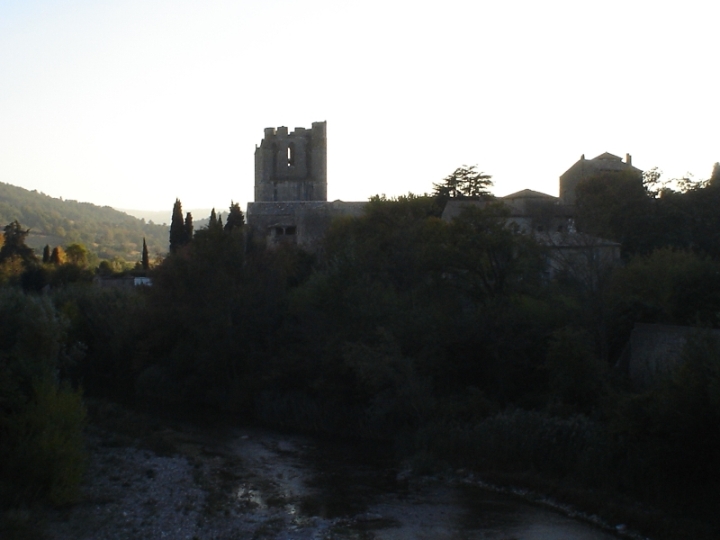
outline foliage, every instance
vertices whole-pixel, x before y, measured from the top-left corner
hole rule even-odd
[[[3,478],[0,498],[14,504],[42,499],[46,499],[53,504],[61,505],[73,502],[78,498],[80,484],[84,472],[86,456],[82,431],[85,421],[85,410],[79,393],[51,380],[42,380],[34,384],[32,394],[27,404],[15,413],[5,418],[1,429],[6,442],[0,451]]]
[[[433,194],[437,197],[443,200],[450,198],[485,198],[489,196],[489,189],[493,184],[491,177],[493,176],[477,171],[477,165],[468,166],[464,164],[445,178],[441,183],[433,184]]]
[[[241,229],[245,224],[245,218],[243,213],[240,208],[239,203],[231,202],[228,215],[226,219],[225,230],[226,232],[230,232],[236,229]]]
[[[25,242],[29,231],[22,228],[19,222],[16,220],[4,227],[4,242],[0,251],[0,264],[13,258],[19,258],[25,267],[39,262],[32,249],[27,246]]]
[[[667,249],[658,250],[646,256],[639,256],[632,259],[627,266],[616,271],[609,290],[609,301],[616,313],[615,320],[619,323],[631,324],[635,322],[714,326],[720,326],[720,288],[715,285],[720,268],[720,263],[687,251]]]
[[[65,254],[68,261],[72,264],[81,268],[88,266],[88,260],[89,254],[87,249],[84,245],[77,243],[73,243],[68,246],[65,250]]]
[[[17,290],[5,289],[0,291],[0,502],[7,504],[26,503],[43,498],[57,504],[70,502],[76,497],[84,463],[84,453],[81,434],[84,420],[84,410],[78,393],[60,381],[60,376],[69,369],[73,359],[77,357],[66,344],[66,323],[47,298],[30,297]]]
[[[606,393],[608,365],[595,355],[592,339],[587,332],[570,327],[566,327],[556,331],[548,349],[547,366],[549,383],[550,399],[569,410],[590,414],[601,405],[601,399]]]
[[[455,283],[462,287],[469,296],[481,302],[500,294],[504,294],[519,287],[521,283],[534,273],[539,276],[541,269],[540,249],[530,236],[521,233],[519,229],[507,224],[507,210],[501,206],[491,205],[483,209],[472,206],[463,209],[459,217],[453,220],[448,229],[448,247],[445,254],[446,272],[450,272]]]
[[[619,469],[621,481],[626,488],[654,502],[695,506],[700,501],[716,501],[718,484],[720,477],[720,345],[715,335],[699,332],[688,340],[684,350],[682,364],[673,376],[643,394],[634,394],[623,396],[616,407],[612,425],[615,436],[624,446],[624,458]]]
[[[52,251],[49,260],[50,263],[56,265],[61,265],[65,263],[67,258],[64,249],[60,246],[56,246]]]
[[[89,287],[76,284],[62,287],[52,288],[52,302],[69,323],[68,332],[69,339],[83,352],[82,357],[67,369],[67,375],[74,383],[82,385],[91,396],[109,396],[122,400],[132,399],[135,380],[145,361],[139,341],[142,336],[146,304],[142,291],[131,289]]]
[[[579,230],[598,236],[620,242],[625,256],[629,257],[635,254],[648,254],[657,249],[667,247],[693,251],[707,255],[716,260],[720,259],[720,214],[716,211],[720,201],[720,185],[718,169],[714,168],[712,177],[708,180],[697,182],[682,180],[662,181],[660,171],[654,169],[646,172],[642,180],[632,173],[603,173],[587,179],[577,186],[577,225]],[[671,185],[676,185],[678,192],[672,189]]]

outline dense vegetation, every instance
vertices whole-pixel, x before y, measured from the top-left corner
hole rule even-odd
[[[78,244],[84,245],[97,260],[112,260],[118,258],[133,264],[141,258],[142,239],[146,238],[151,257],[167,252],[167,227],[148,223],[108,207],[101,207],[88,203],[53,198],[43,194],[0,182],[0,225],[16,221],[31,230],[26,243],[38,252],[47,244],[51,247]]]
[[[33,425],[25,442],[67,457],[28,495],[63,499],[75,480],[74,458],[81,455],[76,437],[82,422],[82,405],[73,388],[139,405],[226,414],[241,421],[321,433],[388,441],[419,469],[446,465],[468,467],[483,473],[542,479],[639,500],[709,525],[687,526],[693,537],[718,533],[714,513],[720,498],[720,342],[701,328],[720,328],[720,254],[711,239],[720,236],[720,222],[710,210],[720,188],[718,176],[686,191],[654,192],[621,176],[597,178],[579,189],[579,226],[622,243],[625,262],[619,267],[596,268],[592,281],[568,271],[549,282],[543,272],[547,253],[533,238],[506,224],[503,205],[469,208],[451,223],[441,220],[438,196],[374,197],[362,217],[336,220],[316,255],[288,244],[270,250],[247,235],[239,208],[232,208],[225,226],[218,218],[186,238],[181,211],[176,221],[178,244],[153,274],[153,287],[137,290],[104,290],[78,284],[57,288],[42,298],[7,289],[3,294],[20,308],[2,308],[0,351],[0,453],[3,465],[18,459],[17,426]],[[614,365],[635,322],[660,322],[701,327],[685,348],[682,366],[646,389],[636,389]],[[1,495],[11,493],[17,481],[8,467],[0,469]],[[24,455],[35,465],[47,457],[41,453]],[[60,427],[64,438],[42,445]],[[44,407],[51,407],[57,417],[49,425]],[[664,223],[665,215],[673,215],[673,227]]]

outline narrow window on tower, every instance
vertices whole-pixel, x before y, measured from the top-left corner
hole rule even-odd
[[[287,158],[288,166],[294,166],[295,164],[295,144],[291,142],[291,143],[288,144],[287,154]]]

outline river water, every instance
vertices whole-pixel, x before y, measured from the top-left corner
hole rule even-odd
[[[495,492],[467,482],[452,482],[432,477],[420,478],[399,471],[384,460],[385,449],[346,443],[335,443],[257,432],[238,436],[232,444],[233,450],[254,473],[255,477],[243,479],[238,496],[251,499],[257,510],[268,507],[267,498],[283,502],[285,511],[295,519],[282,537],[294,538],[433,539],[494,540],[610,540],[617,537],[586,523],[569,518],[547,508],[531,504],[516,497]]]

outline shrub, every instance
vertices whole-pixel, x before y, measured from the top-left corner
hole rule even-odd
[[[4,441],[0,447],[2,459],[0,483],[0,495],[4,502],[14,504],[44,499],[59,505],[72,502],[76,499],[85,464],[85,452],[82,434],[85,418],[85,410],[79,393],[58,385],[53,380],[44,380],[35,385],[33,397],[24,409],[2,419],[0,424]]]

